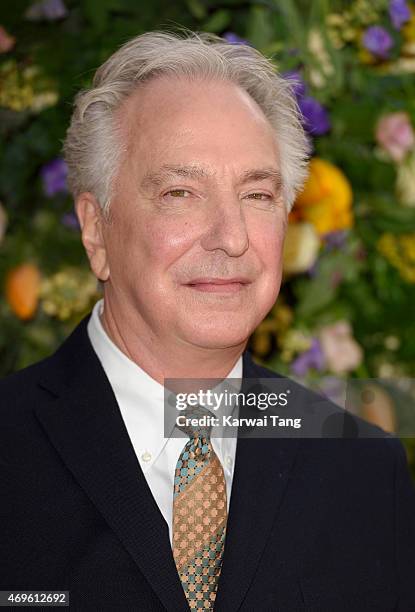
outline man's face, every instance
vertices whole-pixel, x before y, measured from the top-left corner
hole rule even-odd
[[[111,301],[113,314],[128,321],[128,326],[166,344],[176,343],[207,348],[223,348],[243,344],[275,303],[281,283],[282,250],[287,220],[287,215],[278,184],[279,158],[275,136],[261,110],[247,94],[231,83],[215,81],[189,81],[183,78],[161,77],[148,83],[127,100],[119,115],[127,150],[116,181],[115,196],[111,204],[112,224],[104,227],[105,249],[109,270],[105,291]]]

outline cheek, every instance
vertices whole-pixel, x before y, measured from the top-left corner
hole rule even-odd
[[[267,224],[260,224],[252,229],[250,240],[251,245],[256,252],[266,270],[273,271],[278,270],[282,262],[282,255],[284,243],[285,233],[284,227],[282,223],[269,223]]]
[[[191,248],[197,236],[197,228],[192,225],[189,221],[181,221],[177,219],[168,219],[148,221],[139,231],[140,235],[140,249],[143,255],[143,259],[153,268],[159,268],[164,271],[183,255]]]

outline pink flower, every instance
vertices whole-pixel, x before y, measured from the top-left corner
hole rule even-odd
[[[335,374],[341,374],[353,370],[361,364],[363,356],[362,349],[352,336],[352,332],[351,327],[348,321],[342,320],[322,328],[319,333],[319,337],[322,350],[326,360],[327,367]]]
[[[7,52],[12,49],[15,43],[16,38],[8,34],[4,27],[0,25],[0,53],[4,53]]]
[[[414,134],[408,113],[400,111],[384,115],[378,122],[376,128],[376,140],[383,149],[388,152],[394,161],[399,163],[403,160],[406,154],[415,144],[415,138]]]
[[[5,234],[8,221],[8,216],[3,206],[0,201],[0,244],[3,240],[3,238]]]

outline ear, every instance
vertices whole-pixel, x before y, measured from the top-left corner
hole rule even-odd
[[[90,262],[91,269],[99,281],[104,281],[108,280],[110,273],[107,252],[105,244],[103,226],[105,222],[101,207],[93,194],[89,192],[84,192],[78,196],[75,202],[75,210],[81,227],[82,237],[82,241]]]

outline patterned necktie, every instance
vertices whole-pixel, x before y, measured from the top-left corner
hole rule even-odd
[[[173,555],[190,609],[213,610],[222,563],[226,532],[227,508],[226,485],[222,466],[212,446],[210,438],[211,428],[177,426],[190,437],[179,457],[175,471],[173,507]],[[198,407],[182,412],[186,416],[199,416],[210,413]]]

